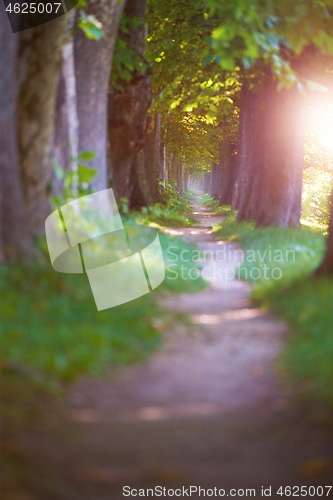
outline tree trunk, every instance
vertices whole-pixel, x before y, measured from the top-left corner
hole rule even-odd
[[[102,24],[104,37],[99,40],[88,39],[81,29],[77,31],[74,40],[74,49],[77,103],[79,126],[79,151],[94,151],[96,155],[95,159],[91,161],[90,167],[98,169],[98,174],[93,178],[92,187],[97,190],[106,189],[108,184],[107,161],[107,119],[108,91],[113,53],[116,38],[120,19],[125,6],[125,0],[120,3],[116,0],[97,0],[88,2],[87,15],[94,15]]]
[[[163,183],[164,187],[166,178],[165,175],[165,144],[163,140],[161,140],[160,153],[160,179]]]
[[[177,174],[177,188],[179,193],[182,194],[183,192],[183,172],[184,168],[182,164],[180,162],[179,164]]]
[[[19,34],[13,34],[5,10],[3,2],[0,4],[0,39],[2,51],[0,61],[0,152],[0,172],[1,176],[0,183],[1,187],[0,194],[0,214],[1,218],[0,231],[0,260],[8,262],[35,256],[31,236],[28,229],[24,207],[19,166],[19,159],[16,116],[17,84],[16,66],[18,50]]]
[[[169,150],[169,149],[165,144],[164,155],[164,168],[165,184],[168,182],[170,182],[170,177],[171,173],[172,165],[173,152]]]
[[[184,192],[188,190],[189,188],[189,172],[187,168],[185,168],[184,171],[184,183],[183,190]]]
[[[62,51],[63,59],[63,71],[65,83],[65,89],[67,113],[68,129],[68,135],[70,166],[72,171],[77,172],[78,168],[78,164],[77,157],[79,152],[78,149],[78,126],[79,128],[77,109],[76,84],[74,62],[74,48],[73,39],[70,39],[64,46]],[[77,194],[78,187],[76,178],[73,179],[72,190],[74,194]]]
[[[178,178],[178,174],[179,160],[178,155],[176,152],[172,152],[169,164],[168,178],[169,182],[173,183],[173,184],[177,185]]]
[[[61,167],[64,170],[69,168],[69,152],[68,129],[68,116],[66,100],[66,85],[63,68],[62,68],[59,79],[55,109],[54,138],[52,154],[53,157]]]
[[[153,204],[153,200],[150,194],[146,173],[144,163],[144,155],[143,150],[140,150],[133,160],[131,171],[131,184],[133,187],[130,200],[130,208],[135,209],[140,208],[144,206],[148,206]]]
[[[53,155],[63,170],[70,169],[75,172],[78,170],[78,163],[76,159],[78,155],[78,122],[74,57],[74,44],[73,37],[71,33],[73,29],[75,12],[73,9],[68,17],[67,32],[67,38],[62,50],[62,65],[58,87],[56,103],[55,128],[54,134]],[[78,187],[76,178],[74,178],[72,184],[72,191],[76,195]]]
[[[112,90],[109,95],[109,108],[108,113],[109,133],[108,131],[111,156],[111,165],[113,185],[117,198],[125,198],[129,200],[131,207],[142,205],[147,197],[145,186],[141,182],[139,173],[131,170],[139,168],[142,177],[142,166],[140,162],[142,158],[138,159],[136,157],[139,151],[143,148],[145,137],[145,115],[151,103],[152,98],[151,85],[151,70],[147,69],[144,73],[133,71],[131,80],[127,82],[122,80],[117,82],[123,90]],[[141,19],[142,23],[131,29],[128,34],[119,34],[120,38],[126,43],[127,49],[132,51],[144,61],[144,20],[146,9],[146,0],[128,0],[125,10],[126,17],[130,19],[135,17]]]
[[[154,201],[157,202],[161,201],[161,197],[159,191],[160,161],[161,134],[160,121],[160,113],[156,113],[147,118],[148,124],[144,148],[144,160],[147,177],[150,193]],[[174,180],[177,182],[178,180],[177,174]]]
[[[235,164],[236,160],[236,155],[234,155],[234,145],[228,140],[225,142],[221,142],[219,146],[219,150],[221,177],[221,190],[219,200],[221,205],[231,205],[233,192],[234,187],[236,179],[236,168]]]
[[[150,85],[151,77],[151,73],[147,72],[143,74],[136,72],[132,75],[131,81],[122,83],[125,92],[111,91],[109,101],[109,136],[111,156],[112,174],[113,186],[118,199],[123,198],[130,200],[134,188],[132,181],[136,174],[131,175],[131,170],[133,161],[138,152],[143,148],[145,136],[144,128],[144,117],[148,109],[151,102],[151,89]]]
[[[18,99],[18,129],[20,153],[20,159],[26,210],[30,230],[35,235],[43,232],[45,219],[50,209],[48,199],[51,170],[50,158],[54,134],[55,108],[56,97],[61,61],[61,51],[64,40],[64,30],[66,23],[66,15],[30,30],[20,32],[20,76],[21,82]]]
[[[218,164],[214,162],[212,162],[212,172],[211,174],[212,178],[211,191],[211,195],[215,200],[219,200],[220,199],[222,186],[221,187],[222,179],[222,166],[221,162]]]
[[[211,196],[211,180],[213,173],[211,172],[204,174],[203,179],[203,185],[202,187],[204,192],[210,194]]]
[[[330,212],[329,233],[327,238],[326,247],[326,252],[323,261],[314,274],[319,275],[333,274],[333,189],[332,191],[330,203],[331,207]]]
[[[245,80],[242,89],[238,138],[237,162],[238,208],[238,220],[255,220],[259,226],[298,226],[301,212],[301,193],[303,158],[303,127],[301,97],[296,89],[277,91],[277,82],[272,79],[271,74],[267,71],[265,77],[261,83],[261,90],[254,92],[249,89],[249,82]]]

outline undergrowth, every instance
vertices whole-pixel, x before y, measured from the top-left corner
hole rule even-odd
[[[126,304],[102,311],[97,311],[86,274],[65,274],[54,271],[50,265],[43,265],[4,267],[1,278],[3,327],[6,334],[3,339],[2,367],[17,367],[28,370],[37,378],[43,380],[45,376],[63,380],[71,380],[81,373],[102,374],[108,366],[119,363],[132,363],[142,361],[160,342],[160,334],[154,326],[155,319],[163,316],[156,299],[156,293],[163,291],[177,292],[196,292],[206,285],[202,278],[194,281],[182,279],[179,272],[176,280],[168,269],[169,261],[168,246],[173,245],[173,252],[180,254],[186,248],[191,249],[195,247],[181,239],[160,233],[160,239],[164,254],[166,269],[166,278],[157,290]]]
[[[163,203],[157,203],[152,206],[144,207],[139,212],[130,212],[128,209],[124,212],[138,224],[147,225],[157,227],[173,227],[192,226],[196,223],[195,218],[191,217],[192,209],[190,204],[191,198],[187,193],[181,194],[178,192],[173,182],[167,182],[166,184],[160,183],[162,200],[163,198]]]
[[[294,383],[298,384],[301,394],[311,396],[311,400],[321,401],[333,407],[333,307],[333,279],[329,277],[323,278],[313,277],[313,272],[322,260],[325,248],[325,238],[320,228],[305,226],[299,229],[273,227],[263,228],[256,228],[254,222],[236,222],[236,213],[230,211],[228,217],[214,228],[216,237],[223,240],[240,242],[244,250],[244,261],[239,270],[239,277],[253,282],[253,299],[263,305],[273,308],[289,323],[291,330],[284,350],[280,359],[280,367]],[[264,265],[267,269],[265,278]]]

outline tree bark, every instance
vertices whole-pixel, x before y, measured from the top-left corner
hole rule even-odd
[[[262,81],[260,90],[256,92],[250,90],[248,80],[243,83],[241,99],[237,157],[238,220],[255,220],[258,226],[299,226],[301,207],[301,193],[303,158],[303,127],[301,97],[296,89],[277,91],[277,82],[273,80],[271,74],[267,71]]]
[[[109,101],[109,136],[111,156],[112,174],[113,186],[118,199],[123,198],[130,200],[134,187],[132,182],[135,174],[131,177],[132,164],[135,157],[140,150],[144,145],[145,136],[144,117],[149,107],[152,98],[150,85],[151,79],[151,73],[147,72],[143,74],[136,72],[132,75],[131,81],[123,83],[124,92],[111,91]]]
[[[173,152],[165,145],[164,152],[164,175],[165,179],[164,180],[165,184],[168,182],[170,182],[170,177],[171,173],[172,165]]]
[[[221,196],[222,182],[222,166],[221,162],[218,164],[214,162],[212,162],[212,170],[211,174],[212,178],[211,191],[211,195],[215,200],[219,200]]]
[[[219,145],[219,159],[221,174],[221,190],[220,194],[219,201],[221,205],[231,205],[233,192],[234,187],[236,179],[236,156],[234,153],[234,146],[229,139]]]
[[[125,198],[129,200],[132,208],[145,205],[146,201],[150,198],[146,188],[146,182],[141,179],[144,174],[142,167],[142,154],[139,158],[135,158],[144,145],[146,130],[145,115],[151,103],[152,98],[151,85],[151,70],[147,69],[144,73],[133,71],[131,80],[127,82],[122,80],[118,82],[123,90],[112,90],[109,95],[108,121],[109,125],[109,140],[111,156],[111,165],[113,186],[117,198]],[[120,34],[121,39],[126,42],[128,48],[144,60],[144,20],[146,9],[146,0],[128,0],[125,10],[126,18],[139,18],[142,22],[136,28],[132,28],[128,34]]]
[[[0,183],[1,187],[0,194],[0,214],[1,218],[0,231],[0,261],[9,262],[33,257],[35,253],[31,236],[29,232],[24,208],[23,195],[19,167],[19,156],[17,136],[16,105],[18,90],[16,68],[18,50],[19,34],[13,34],[5,11],[3,2],[0,4],[0,40],[1,46],[0,69],[0,171],[1,178]]]
[[[20,86],[18,100],[18,129],[20,153],[20,160],[26,210],[30,231],[36,235],[43,232],[45,219],[50,209],[48,199],[51,170],[50,156],[53,143],[55,115],[55,106],[58,81],[61,63],[61,51],[64,40],[64,31],[66,23],[66,15],[30,30],[20,32]]]
[[[213,175],[212,171],[208,173],[204,174],[203,179],[203,184],[202,188],[204,192],[209,194],[212,195],[211,184],[211,179]]]
[[[69,168],[69,156],[68,117],[66,93],[66,83],[63,68],[63,66],[60,73],[55,107],[56,109],[55,114],[54,133],[54,137],[52,153],[53,158],[57,161],[61,168],[64,170]]]
[[[165,186],[165,145],[165,144],[161,137],[160,154],[160,180],[162,181],[164,186]]]
[[[179,164],[177,174],[177,188],[179,193],[182,194],[183,192],[183,170],[184,168],[182,164],[180,162]]]
[[[66,104],[67,110],[69,154],[70,164],[71,171],[77,172],[78,168],[78,163],[77,159],[79,151],[78,150],[78,126],[79,128],[77,109],[76,84],[74,62],[74,48],[73,39],[71,38],[63,47],[62,53],[63,59],[63,71],[65,83]],[[72,185],[72,190],[74,194],[77,194],[78,189],[77,180],[74,178]]]
[[[189,172],[187,168],[185,168],[184,171],[184,183],[183,190],[184,192],[188,190],[189,188]]]
[[[144,160],[148,183],[151,196],[154,201],[157,202],[161,201],[159,189],[160,164],[161,160],[160,156],[161,140],[160,114],[155,112],[152,116],[147,118],[148,124],[144,147]],[[178,176],[176,175],[174,179],[178,183]]]
[[[89,1],[86,11],[88,15],[94,15],[102,24],[104,37],[98,41],[88,39],[81,29],[77,31],[74,40],[74,49],[77,103],[79,126],[79,151],[94,151],[96,155],[95,159],[91,161],[90,167],[98,169],[98,174],[93,178],[92,187],[97,190],[107,189],[108,184],[107,161],[107,120],[108,90],[113,52],[120,19],[125,6],[125,0],[121,4],[116,0],[96,0]]]
[[[175,152],[171,152],[171,157],[169,163],[168,179],[169,181],[177,186],[178,177],[178,173],[179,161],[178,154]]]
[[[146,173],[144,163],[144,155],[143,150],[140,150],[138,154],[134,158],[132,163],[131,174],[131,184],[133,187],[130,200],[130,208],[135,209],[140,208],[144,206],[148,206],[153,204],[153,200],[150,194]]]
[[[53,151],[53,155],[63,170],[70,169],[76,173],[78,166],[77,157],[79,152],[78,149],[78,122],[74,58],[74,42],[72,32],[74,24],[75,12],[73,9],[68,17],[66,40],[62,48],[62,65],[57,92],[56,105],[55,125]],[[74,178],[72,184],[72,190],[75,195],[78,189],[77,182],[77,178]]]

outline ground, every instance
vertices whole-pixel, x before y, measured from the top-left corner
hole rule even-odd
[[[235,279],[227,279],[231,268],[237,268],[240,258],[236,246],[228,244],[228,263],[217,260],[217,251],[226,249],[224,242],[216,241],[211,229],[212,224],[221,220],[200,204],[195,204],[193,210],[199,225],[193,228],[167,229],[168,233],[180,235],[198,244],[201,250],[213,250],[213,258],[201,261],[207,276],[216,275],[209,288],[196,294],[161,297],[162,304],[172,313],[179,311],[188,315],[190,322],[177,322],[163,334],[165,343],[144,365],[115,370],[105,379],[84,378],[70,388],[68,399],[61,418],[50,419],[45,429],[36,428],[22,439],[21,445],[31,465],[33,495],[16,499],[110,500],[123,498],[122,489],[125,485],[135,488],[151,488],[160,484],[168,489],[191,485],[225,490],[225,496],[232,496],[230,489],[255,488],[257,498],[261,497],[261,487],[272,487],[272,498],[282,498],[277,492],[280,486],[328,485],[333,483],[333,434],[329,426],[312,419],[295,406],[293,394],[282,382],[278,374],[276,361],[288,331],[287,325],[275,318],[271,312],[251,305],[249,284]],[[234,498],[242,497],[241,490]],[[194,492],[191,498],[200,498]]]

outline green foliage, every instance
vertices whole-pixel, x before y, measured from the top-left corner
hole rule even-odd
[[[96,154],[92,151],[83,151],[75,158],[70,158],[70,162],[80,163],[77,168],[77,171],[71,170],[64,170],[54,157],[52,161],[54,169],[54,179],[51,180],[51,191],[53,195],[51,197],[51,205],[53,209],[55,209],[72,200],[79,197],[85,196],[93,192],[89,186],[89,184],[97,173],[97,169],[90,168],[82,162],[88,162],[95,158]]]
[[[303,176],[303,191],[302,214],[303,222],[318,223],[324,227],[328,227],[330,216],[331,205],[330,201],[332,180],[332,173],[330,172],[317,171],[314,168],[306,169]]]
[[[278,3],[267,0],[236,0],[232,2],[222,2],[218,0],[209,0],[209,2],[203,1],[198,3],[205,8],[210,18],[219,18],[219,26],[213,31],[211,39],[211,48],[221,67],[227,70],[231,70],[240,63],[246,68],[253,66],[256,61],[262,60],[271,67],[283,86],[289,87],[299,82],[295,72],[291,69],[290,60],[293,55],[299,56],[306,47],[312,46],[316,47],[324,54],[333,54],[333,40],[332,33],[333,21],[331,0],[316,2],[309,0],[297,0],[293,2],[283,0]]]
[[[192,211],[188,198],[184,195],[180,195],[176,188],[176,182],[165,182],[167,183],[160,182],[161,193],[164,201],[164,204],[158,203],[149,207],[143,207],[140,213],[137,213],[133,215],[135,222],[139,224],[152,225],[164,227],[172,227],[191,226],[195,224],[195,219],[190,215]]]
[[[148,207],[147,210],[140,211],[142,212],[137,215],[135,219],[138,224],[152,225],[158,227],[175,227],[190,226],[194,225],[195,219],[188,214],[184,214],[183,211],[176,207],[172,208],[159,204],[154,204],[156,205]]]
[[[218,237],[231,241],[240,241],[246,251],[255,251],[255,260],[250,259],[245,261],[240,268],[240,277],[248,276],[251,281],[256,284],[256,289],[263,293],[272,288],[286,286],[301,275],[309,273],[318,266],[323,256],[324,246],[324,237],[322,233],[308,228],[297,229],[276,227],[256,228],[254,221],[247,221],[237,222],[236,217],[236,211],[231,211],[229,216],[219,225],[214,228]],[[263,270],[264,266],[268,267],[268,276],[273,268],[280,268],[283,274],[282,279],[265,279],[263,272],[260,278],[251,278],[250,272],[253,267]],[[281,251],[283,255],[274,253],[277,249]]]
[[[197,116],[193,113],[180,113],[176,110],[163,117],[163,126],[166,131],[165,138],[167,149],[176,152],[181,161],[182,165],[197,171],[201,171],[205,169],[210,168],[212,161],[218,162],[219,155],[218,150],[218,145],[222,138],[220,128],[212,124],[208,124],[204,118]]]
[[[94,15],[87,15],[83,10],[79,10],[79,17],[78,28],[82,29],[85,35],[88,39],[95,40],[99,40],[105,36],[102,27],[102,23],[98,21]]]
[[[332,185],[333,173],[333,160],[332,149],[333,145],[332,124],[333,115],[332,106],[325,95],[325,97],[318,93],[316,99],[312,98],[306,119],[304,154],[304,160],[302,204],[302,217],[305,222],[312,224],[320,224],[326,228],[329,221],[331,204],[330,203],[330,194]]]
[[[112,363],[128,363],[140,360],[158,344],[158,336],[151,324],[152,315],[145,313],[149,310],[151,297],[137,300],[129,306],[125,304],[110,310],[97,312],[86,275],[69,275],[55,272],[52,267],[34,267],[6,268],[3,273],[2,289],[6,298],[3,307],[3,321],[7,333],[3,346],[3,359],[5,363],[28,367],[40,377],[59,377],[64,380],[70,380],[78,374],[87,372],[94,374],[102,373]]]
[[[264,67],[269,66],[279,81],[279,88],[297,86],[304,94],[306,89],[318,91],[323,86],[298,74],[291,67],[291,62],[301,58],[309,46],[315,48],[320,62],[321,69],[314,78],[322,78],[322,74],[331,65],[330,58],[333,52],[333,13],[331,0],[314,3],[310,0],[282,1],[278,3],[267,0],[237,0],[230,2],[215,0],[172,0],[168,3],[149,1],[147,18],[149,27],[148,45],[146,56],[153,69],[153,84],[154,98],[151,111],[161,111],[166,145],[169,150],[176,151],[184,164],[201,169],[207,167],[211,161],[216,161],[218,143],[226,135],[216,128],[221,124],[226,125],[227,133],[235,139],[237,133],[240,80],[245,73],[248,79],[259,75]]]
[[[126,198],[120,198],[120,202],[118,203],[118,207],[120,211],[121,214],[125,215],[125,216],[129,214],[129,210],[128,201]]]
[[[111,81],[111,87],[118,91],[124,91],[124,88],[122,84],[122,80],[127,82],[132,80],[134,72],[144,73],[148,69],[149,65],[145,59],[129,47],[127,34],[128,36],[131,30],[142,24],[143,24],[141,19],[137,17],[130,18],[123,14],[121,18],[119,29],[119,34],[117,38],[112,62]]]
[[[229,215],[231,211],[231,209],[230,205],[226,205],[220,206],[219,201],[214,199],[213,197],[206,193],[202,193],[200,196],[200,202],[204,204],[208,207],[215,213],[218,215]]]
[[[288,321],[291,327],[291,334],[288,340],[287,346],[282,355],[280,363],[290,376],[293,381],[298,384],[304,395],[316,401],[333,407],[333,336],[332,332],[333,312],[332,304],[333,300],[333,281],[331,277],[310,279],[303,270],[299,280],[295,281],[288,289],[277,290],[269,296],[269,300],[282,317]]]
[[[241,266],[240,277],[244,279],[247,277],[254,285],[253,298],[263,305],[274,309],[290,323],[291,331],[279,363],[288,378],[299,386],[302,391],[313,399],[319,399],[333,406],[333,334],[332,330],[333,314],[332,304],[333,298],[333,278],[315,278],[310,275],[322,260],[325,249],[325,238],[320,230],[281,228],[256,228],[253,222],[237,222],[235,211],[230,216],[215,228],[217,237],[229,241],[240,241],[245,251],[254,250],[258,255],[254,262],[246,262]],[[271,270],[278,266],[282,272],[282,278],[265,280],[263,276],[259,279],[251,279],[250,273],[251,269],[262,269],[265,264]],[[289,259],[284,258],[283,262],[275,262],[269,253],[273,256],[278,249],[286,257],[286,251],[293,251]]]
[[[182,292],[194,292],[205,286],[203,278],[195,281],[181,279],[181,274],[175,281],[167,269],[167,276],[163,284],[155,291],[127,304],[102,311],[97,311],[86,274],[77,275],[58,273],[49,266],[37,265],[33,266],[4,267],[1,278],[1,289],[3,298],[2,313],[3,328],[6,332],[2,347],[2,362],[4,366],[15,366],[32,373],[36,379],[71,380],[82,373],[101,374],[111,365],[138,362],[143,360],[154,349],[159,345],[160,336],[155,326],[155,320],[165,318],[157,303],[157,294],[163,291]],[[176,238],[160,233],[160,238],[167,267],[168,265],[168,246],[173,245],[173,251],[179,255],[184,248],[196,248],[180,238]],[[176,270],[183,264],[179,258]]]
[[[167,3],[159,2],[149,2],[147,19],[149,28],[148,45],[145,55],[153,69],[153,100],[151,111],[160,111],[162,115],[162,123],[165,134],[164,140],[168,150],[177,152],[184,165],[199,168],[206,167],[218,158],[218,145],[222,135],[219,125],[227,120],[235,135],[238,118],[235,104],[239,97],[239,68],[231,73],[223,72],[214,58],[208,63],[206,59],[210,52],[210,46],[208,40],[213,28],[217,26],[216,21],[209,20],[202,7],[195,0],[173,0]]]

